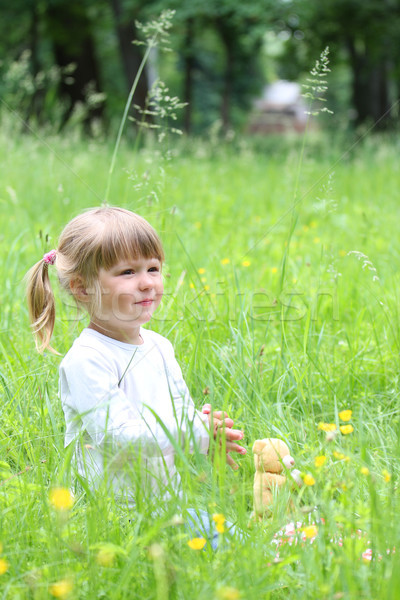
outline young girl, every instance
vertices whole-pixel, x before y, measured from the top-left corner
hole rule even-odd
[[[208,452],[210,435],[219,440],[224,436],[224,447],[229,465],[236,466],[229,452],[245,454],[246,450],[235,442],[243,438],[243,432],[233,429],[233,421],[220,411],[212,412],[209,404],[200,412],[195,409],[169,341],[157,333],[143,328],[159,305],[163,294],[162,267],[164,255],[159,237],[146,220],[127,210],[115,207],[103,207],[90,210],[74,218],[65,228],[60,237],[58,248],[46,254],[28,273],[27,295],[30,315],[39,350],[49,347],[55,321],[55,304],[48,274],[49,266],[55,266],[61,287],[74,298],[77,304],[88,312],[90,322],[75,341],[60,365],[59,390],[66,423],[65,446],[75,442],[75,459],[78,472],[94,488],[104,481],[111,486],[116,496],[125,497],[132,505],[136,485],[162,496],[180,492],[180,479],[175,467],[175,454],[178,447],[185,447],[191,451]]]

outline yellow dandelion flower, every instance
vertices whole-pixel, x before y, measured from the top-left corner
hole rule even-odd
[[[328,432],[335,431],[336,429],[336,424],[332,423],[330,423],[320,422],[318,425],[318,430],[323,430],[321,431]]]
[[[204,268],[199,268],[198,271],[199,274],[204,274],[206,271],[206,269]]]
[[[309,474],[304,475],[303,480],[305,485],[309,486],[313,486],[315,483],[315,479],[312,475],[308,473]]]
[[[314,525],[310,525],[305,527],[304,526],[303,531],[304,533],[306,538],[309,539],[313,538],[317,535],[318,531],[318,527]]]
[[[187,542],[189,547],[194,550],[202,550],[204,547],[206,543],[206,541],[204,538],[200,538],[196,537],[197,538],[193,538]]]
[[[49,496],[50,502],[55,509],[60,511],[64,511],[72,508],[74,503],[74,499],[69,489],[62,487],[58,487],[52,489]]]
[[[347,255],[347,251],[343,250],[340,250],[339,252],[339,256],[341,257],[345,257]]]
[[[335,458],[339,460],[348,461],[350,460],[349,456],[346,455],[338,451],[334,451],[333,454]]]
[[[391,478],[391,475],[385,468],[382,472],[382,473],[384,477],[385,482],[390,482]]]
[[[98,551],[96,558],[96,561],[100,566],[105,567],[112,567],[114,563],[115,557],[115,553],[112,549],[103,548]]]
[[[229,586],[225,586],[220,588],[219,588],[216,593],[218,600],[240,600],[241,594],[239,590],[235,588]]]
[[[192,281],[189,285],[190,289],[194,289],[195,287],[194,283]]]
[[[225,516],[221,513],[214,513],[212,518],[215,523],[221,522],[224,523],[225,521]]]
[[[313,241],[314,241],[315,244],[321,243],[319,242],[321,241],[319,237],[315,237]]]
[[[210,287],[207,283],[204,287],[205,292],[206,291],[209,291],[210,289]]]
[[[0,575],[2,575],[8,571],[9,567],[9,565],[8,561],[4,558],[1,558],[0,556]]]
[[[364,466],[360,469],[361,474],[362,474],[366,476],[368,476],[370,473],[370,471],[368,467]]]
[[[341,420],[346,422],[351,420],[352,414],[352,410],[349,410],[347,409],[340,412],[339,413],[339,417]]]
[[[194,225],[196,229],[200,229],[202,227],[202,223],[199,221],[198,221],[194,223]]]
[[[354,430],[354,427],[350,424],[346,425],[343,425],[339,428],[342,434],[345,435],[351,434]]]
[[[313,221],[310,222],[310,227],[312,228],[316,228],[318,224],[317,222],[313,220]]]
[[[245,267],[249,267],[251,265],[251,261],[249,260],[246,260],[242,261],[242,266]]]
[[[276,274],[278,272],[278,268],[276,267],[272,267],[271,269],[271,273],[274,274]]]
[[[327,459],[327,457],[323,455],[322,455],[315,457],[315,461],[314,459],[315,465],[317,467],[322,467],[325,463]]]
[[[215,513],[213,516],[213,521],[214,521],[216,525],[216,529],[218,533],[224,533],[225,529],[224,524],[225,522],[225,518],[223,514],[219,513]]]
[[[230,259],[229,258],[225,258],[221,260],[221,264],[224,265],[226,265],[230,263]]]
[[[64,579],[54,583],[49,586],[49,591],[51,595],[57,598],[67,598],[72,591],[73,585],[72,581],[68,579]]]

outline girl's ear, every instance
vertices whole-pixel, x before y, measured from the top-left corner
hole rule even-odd
[[[70,280],[69,284],[70,290],[73,296],[79,301],[84,303],[88,303],[90,299],[83,279],[80,275]]]

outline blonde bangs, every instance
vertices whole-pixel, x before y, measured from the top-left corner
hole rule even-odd
[[[57,253],[57,270],[61,285],[68,290],[71,277],[81,276],[88,284],[93,282],[98,278],[99,268],[109,269],[121,261],[138,257],[151,258],[156,258],[164,263],[164,254],[161,242],[155,230],[144,218],[128,210],[117,207],[103,207],[90,210],[74,218],[65,228],[60,237]]]
[[[164,260],[164,254],[161,242],[156,232],[149,224],[146,220],[136,214],[118,209],[104,220],[104,226],[99,237],[97,251],[94,256],[95,262],[95,269],[103,268],[109,269],[118,262],[131,259],[136,257],[151,258],[157,258],[162,263]]]

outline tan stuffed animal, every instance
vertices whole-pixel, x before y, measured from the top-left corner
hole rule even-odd
[[[254,480],[254,516],[259,519],[270,512],[270,509],[273,502],[274,492],[285,484],[287,480],[285,473],[286,469],[292,469],[295,461],[291,455],[288,446],[282,440],[273,438],[267,438],[260,440],[256,440],[252,448],[256,470]],[[303,483],[299,471],[295,469],[290,473],[293,479],[299,486]]]

